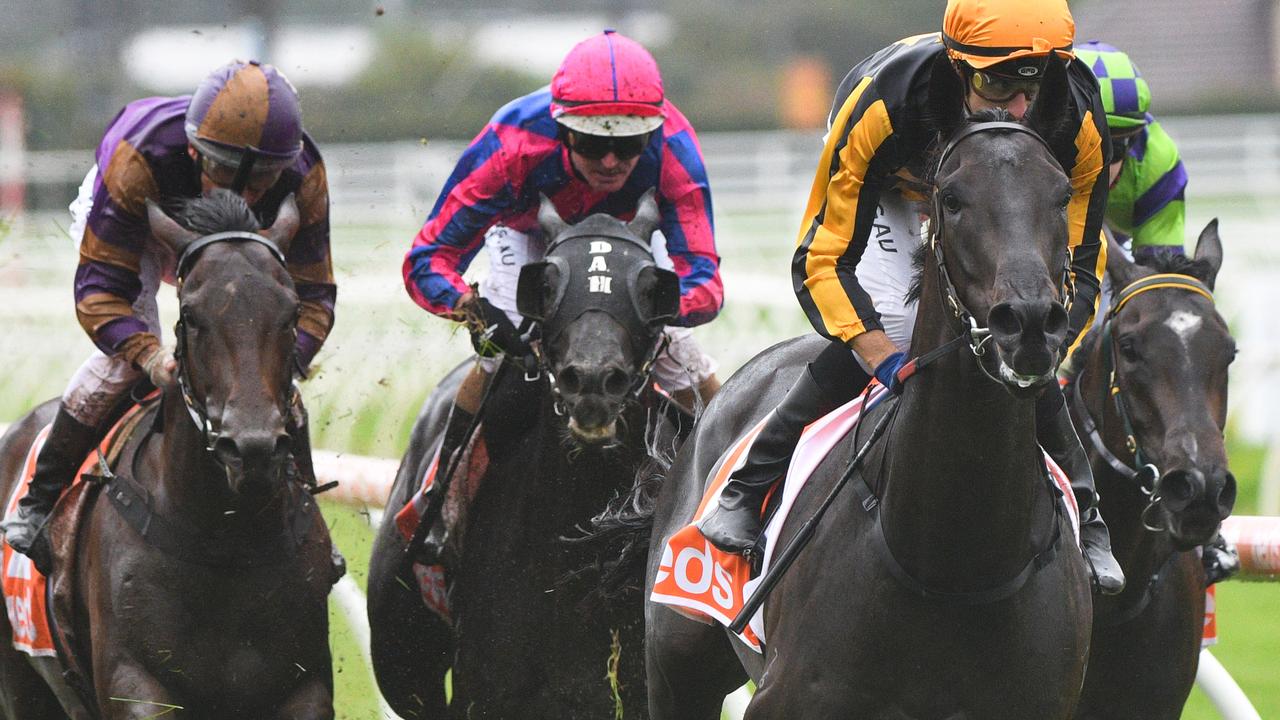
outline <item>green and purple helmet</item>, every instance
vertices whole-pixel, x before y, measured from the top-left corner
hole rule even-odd
[[[1147,125],[1151,99],[1149,86],[1127,54],[1110,45],[1097,41],[1091,41],[1075,47],[1076,57],[1093,71],[1099,82],[1102,99],[1109,129],[1120,132],[1134,130]]]
[[[215,70],[202,81],[190,100],[184,126],[188,140],[199,152],[219,164],[237,168],[251,156],[253,169],[259,172],[282,168],[292,164],[302,149],[303,132],[300,105],[296,91],[286,78],[274,66],[253,61],[234,61]]]

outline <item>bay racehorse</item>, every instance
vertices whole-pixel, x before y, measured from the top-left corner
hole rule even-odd
[[[1099,329],[1081,346],[1082,365],[1068,392],[1073,415],[1091,459],[1115,551],[1130,581],[1121,595],[1096,599],[1089,666],[1078,718],[1135,720],[1178,719],[1195,680],[1203,627],[1206,578],[1197,548],[1209,540],[1232,510],[1237,484],[1229,470],[1223,436],[1226,419],[1228,368],[1237,351],[1226,322],[1216,309],[1211,292],[1223,258],[1216,219],[1201,232],[1193,259],[1169,253],[1135,264],[1114,244],[1108,254],[1108,274],[1115,297]]]
[[[655,603],[648,604],[646,644],[651,715],[656,719],[717,719],[723,697],[749,677],[759,686],[745,714],[749,720],[795,718],[1022,720],[1070,718],[1083,679],[1091,612],[1089,576],[1058,496],[1048,482],[1034,427],[1035,394],[1054,379],[1067,328],[1063,283],[1068,251],[1067,204],[1072,192],[1067,176],[1048,148],[1067,112],[1067,83],[1058,63],[1051,63],[1026,126],[999,111],[961,117],[963,88],[948,63],[934,68],[927,93],[943,148],[936,163],[933,218],[921,262],[912,354],[943,350],[907,381],[899,402],[882,404],[819,465],[798,497],[778,543],[784,547],[841,476],[858,446],[885,413],[896,413],[854,480],[829,510],[764,607],[764,654],[753,652],[720,627],[698,623]],[[666,540],[693,517],[713,466],[727,447],[775,407],[797,376],[827,341],[815,337],[784,342],[758,355],[728,381],[682,447],[659,496],[650,553],[649,588],[656,581]],[[866,480],[862,503],[853,491]]]
[[[425,606],[392,515],[418,490],[440,441],[452,398],[467,367],[456,368],[429,397],[415,425],[388,502],[389,511],[375,539],[369,578],[369,612],[375,673],[387,702],[404,718],[647,718],[642,646],[643,609],[639,593],[643,580],[643,557],[631,568],[630,591],[610,599],[594,598],[598,575],[579,572],[615,554],[616,548],[596,549],[592,543],[566,543],[564,538],[577,535],[619,495],[630,490],[638,469],[656,446],[671,448],[677,434],[648,378],[665,322],[677,314],[679,293],[675,274],[655,267],[648,240],[658,223],[657,206],[647,195],[630,224],[600,213],[568,227],[545,198],[538,216],[549,245],[545,260],[522,268],[519,291],[520,312],[538,321],[540,368],[533,372],[517,364],[498,381],[480,427],[489,462],[470,510],[458,562],[447,583],[451,625]],[[443,676],[452,667],[452,705],[446,706]]]
[[[286,424],[291,408],[293,357],[299,300],[283,260],[299,221],[296,205],[288,198],[271,227],[264,230],[239,195],[220,193],[189,202],[182,227],[154,204],[149,208],[150,231],[178,257],[177,379],[127,439],[107,478],[72,490],[55,519],[55,551],[51,598],[58,612],[59,658],[31,658],[11,650],[7,638],[0,653],[0,707],[10,720],[52,718],[142,719],[168,715],[195,718],[333,718],[331,659],[328,640],[327,594],[337,575],[327,528],[310,494],[285,471],[290,450]],[[16,422],[0,443],[3,496],[8,497],[29,444],[57,407],[53,400]],[[86,496],[83,504],[68,508],[73,497]],[[51,682],[45,687],[32,669]],[[0,634],[11,633],[6,619]]]

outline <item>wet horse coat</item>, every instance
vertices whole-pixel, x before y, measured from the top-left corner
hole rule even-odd
[[[852,491],[839,498],[764,608],[767,639],[762,657],[731,640],[723,628],[699,624],[651,602],[646,611],[650,707],[653,718],[707,720],[717,717],[723,696],[750,677],[759,687],[746,713],[751,719],[808,717],[1015,719],[1070,717],[1078,697],[1091,619],[1087,570],[1063,516],[1058,513],[1035,440],[1034,393],[1052,379],[1067,326],[1060,285],[1066,261],[1065,201],[1071,192],[1061,168],[1034,134],[1003,122],[977,126],[950,119],[963,93],[949,65],[935,69],[930,90],[942,137],[954,138],[939,164],[931,252],[925,252],[912,354],[919,355],[963,337],[961,343],[910,378],[896,409],[880,406],[864,422],[868,429],[886,412],[897,413],[861,470],[879,497],[874,505],[857,503]],[[675,461],[658,502],[650,560],[651,588],[665,539],[691,518],[713,464],[728,444],[772,409],[824,341],[814,338],[788,341],[761,353],[726,383]],[[849,440],[816,469],[781,534],[785,545],[838,479],[861,440]],[[1066,96],[1061,67],[1052,62],[1030,123],[1042,133],[1053,133]],[[991,334],[971,333],[963,309]]]

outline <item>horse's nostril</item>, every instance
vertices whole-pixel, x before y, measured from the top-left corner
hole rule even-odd
[[[239,449],[234,441],[230,437],[222,436],[216,439],[213,448],[215,454],[224,464],[230,462],[240,460],[240,454]]]
[[[988,325],[991,331],[999,336],[1011,337],[1019,335],[1022,330],[1022,322],[1017,312],[1010,303],[997,303],[990,311],[988,317]]]
[[[582,383],[580,374],[572,365],[561,370],[559,374],[558,383],[562,391],[572,394],[576,394],[580,392]]]
[[[1065,307],[1061,304],[1056,302],[1051,304],[1049,311],[1044,322],[1044,330],[1047,335],[1064,336],[1067,334],[1069,326],[1069,317]]]
[[[283,456],[292,450],[292,437],[287,433],[282,433],[276,440],[274,454],[277,458]]]
[[[1186,507],[1204,487],[1203,476],[1198,470],[1174,470],[1165,474],[1158,483],[1158,491],[1170,509],[1176,512]]]
[[[1237,484],[1233,474],[1227,471],[1224,475],[1224,480],[1221,489],[1218,494],[1216,502],[1220,517],[1225,518],[1230,515],[1234,507],[1237,496]]]
[[[620,369],[613,368],[606,372],[604,380],[604,390],[606,394],[616,396],[624,395],[628,390],[630,386],[630,379],[626,372]]]

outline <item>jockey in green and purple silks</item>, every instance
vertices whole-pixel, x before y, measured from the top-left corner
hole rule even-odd
[[[1077,57],[1093,71],[1098,80],[1112,143],[1109,196],[1105,218],[1107,226],[1123,245],[1131,238],[1133,254],[1137,260],[1159,248],[1167,248],[1183,253],[1185,208],[1184,203],[1187,174],[1174,142],[1150,113],[1151,96],[1149,86],[1133,62],[1124,52],[1102,42],[1092,41],[1076,47]]]

